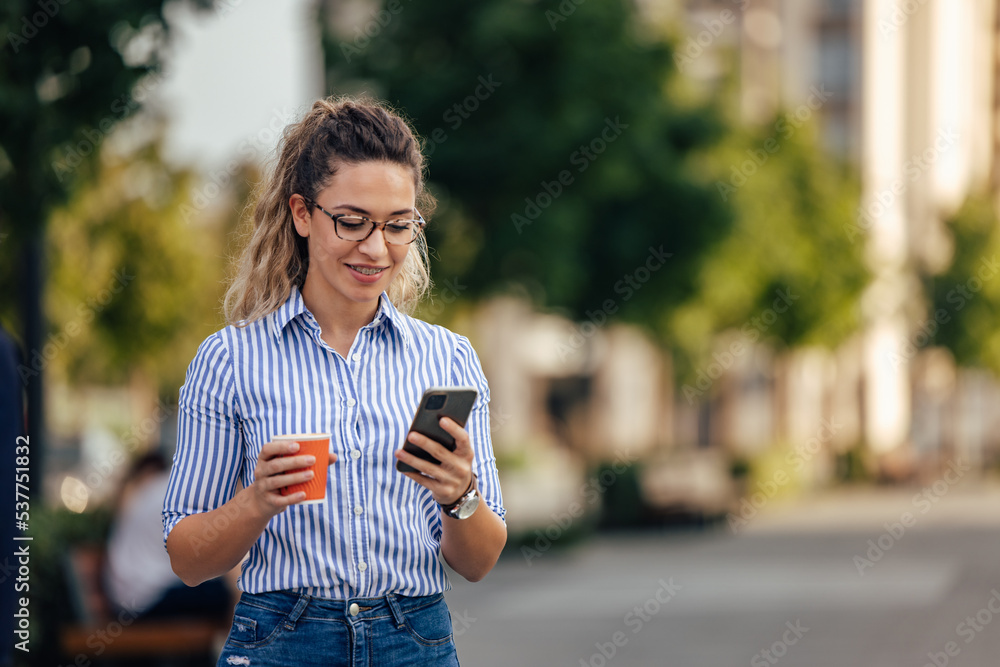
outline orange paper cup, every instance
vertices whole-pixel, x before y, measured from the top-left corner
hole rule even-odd
[[[311,468],[315,474],[312,479],[302,483],[294,484],[280,489],[281,495],[289,495],[305,490],[306,497],[302,504],[317,504],[325,501],[329,460],[330,434],[303,434],[281,435],[271,438],[276,442],[298,442],[299,450],[292,454],[287,454],[282,456],[314,455],[316,461]],[[308,467],[289,471],[288,473],[300,472]]]

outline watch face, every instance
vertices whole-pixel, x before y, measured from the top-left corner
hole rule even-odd
[[[460,519],[465,519],[471,516],[477,508],[480,500],[479,494],[474,492],[472,497],[462,502],[459,506],[455,508],[454,513],[455,518]]]

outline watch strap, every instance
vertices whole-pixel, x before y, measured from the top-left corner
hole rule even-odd
[[[468,487],[462,493],[457,500],[452,503],[445,505],[439,503],[443,511],[450,514],[454,510],[466,500],[471,492],[475,490],[477,486],[477,477],[475,473],[473,473]]]

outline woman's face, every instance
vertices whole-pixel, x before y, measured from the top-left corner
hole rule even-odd
[[[290,200],[296,231],[307,239],[310,261],[303,292],[307,301],[321,299],[330,307],[349,307],[353,304],[368,304],[375,306],[379,297],[401,270],[410,246],[386,244],[382,229],[376,229],[362,242],[347,241],[338,237],[333,220],[316,207],[310,213],[301,196],[293,195]],[[411,170],[399,164],[371,161],[350,165],[341,165],[325,189],[318,192],[315,198],[316,203],[331,214],[359,215],[378,222],[415,218],[415,184]]]

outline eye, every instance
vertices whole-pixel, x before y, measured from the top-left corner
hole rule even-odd
[[[399,235],[411,233],[410,232],[413,226],[412,221],[399,220],[401,221],[395,221],[387,222],[385,228],[388,233]]]
[[[341,228],[346,231],[355,231],[363,229],[368,222],[363,218],[351,216],[343,216],[338,219],[338,222]]]

